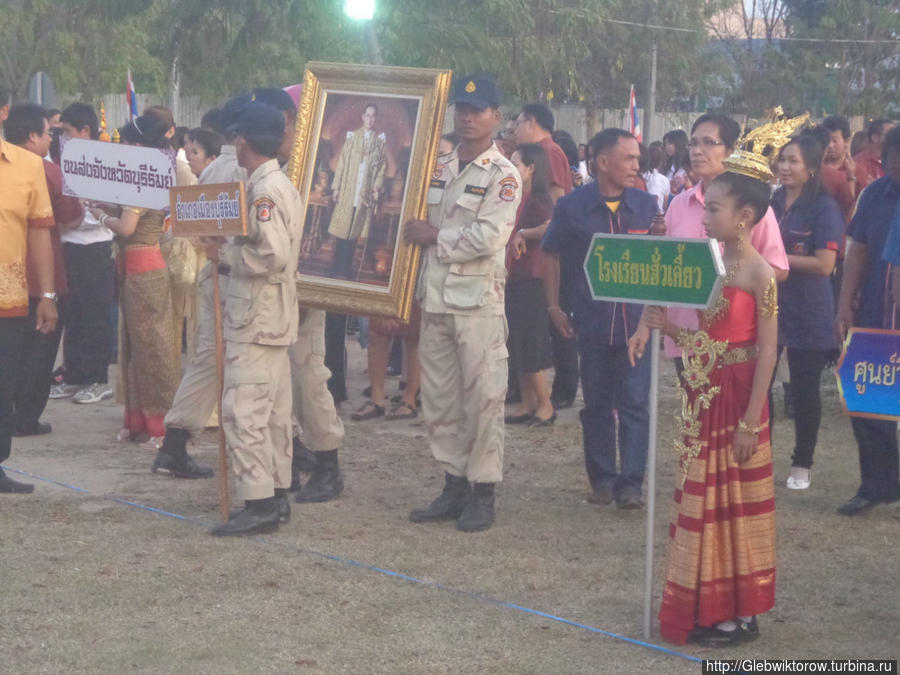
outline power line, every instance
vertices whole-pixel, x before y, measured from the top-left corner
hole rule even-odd
[[[845,39],[789,37],[785,36],[783,37],[773,37],[772,41],[790,41],[814,43],[867,44],[893,44],[900,47],[900,40],[896,39],[884,39],[880,40],[862,39]],[[599,20],[610,23],[638,27],[656,30],[687,33],[694,33],[701,32],[696,29],[685,28],[652,24],[605,18]],[[734,39],[747,39],[743,37],[734,37]]]

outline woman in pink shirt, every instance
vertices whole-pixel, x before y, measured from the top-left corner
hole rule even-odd
[[[698,118],[692,126],[690,140],[688,144],[692,169],[699,182],[694,186],[680,193],[672,199],[665,215],[666,235],[683,238],[706,238],[702,221],[705,207],[704,196],[706,188],[716,177],[725,172],[724,160],[733,152],[741,133],[738,123],[725,115],[709,113]],[[751,231],[751,244],[774,270],[778,281],[786,280],[788,273],[788,261],[777,221],[770,207],[761,220]],[[681,308],[669,308],[668,313],[669,320],[691,330],[699,328],[696,310]],[[677,369],[680,375],[682,369],[681,350],[670,337],[665,337],[665,354],[675,359]]]

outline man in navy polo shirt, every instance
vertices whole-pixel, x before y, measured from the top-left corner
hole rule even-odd
[[[656,211],[656,198],[633,187],[638,172],[639,146],[632,134],[620,129],[605,129],[590,140],[589,148],[594,164],[596,180],[559,199],[541,247],[546,252],[544,280],[551,320],[562,335],[569,338],[577,335],[585,407],[581,411],[586,466],[593,493],[591,503],[609,504],[615,499],[619,508],[641,508],[641,495],[649,438],[649,398],[650,358],[644,358],[631,368],[627,353],[627,341],[638,325],[642,308],[638,305],[593,300],[584,270],[584,261],[594,233],[647,234]],[[560,271],[570,292],[574,327],[559,306]],[[618,410],[620,462],[621,469],[617,471],[616,452],[617,440],[614,410]]]
[[[900,127],[895,127],[886,136],[882,152],[882,160],[886,175],[870,184],[861,195],[855,214],[848,227],[848,238],[841,292],[836,321],[839,338],[843,341],[850,326],[884,329],[896,329],[893,300],[888,290],[890,286],[890,263],[900,264],[900,231],[892,233],[892,224],[900,220]],[[900,499],[900,479],[898,475],[898,456],[897,423],[893,421],[853,417],[851,423],[858,445],[861,474],[861,485],[856,495],[837,510],[842,515],[853,516],[868,511],[880,503],[888,503]],[[859,307],[854,316],[853,302],[859,294]]]

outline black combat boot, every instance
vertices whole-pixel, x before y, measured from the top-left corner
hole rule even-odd
[[[284,488],[275,488],[275,493],[274,497],[276,502],[278,513],[278,520],[279,524],[285,524],[290,521],[291,513],[290,501],[288,497],[288,489]]]
[[[335,450],[313,453],[316,460],[316,465],[308,481],[300,490],[295,499],[296,503],[309,503],[329,501],[339,496],[343,490],[343,481],[338,462],[338,452],[336,448]]]
[[[494,483],[475,483],[470,497],[462,513],[457,521],[456,529],[466,532],[482,531],[491,527],[494,521]]]
[[[280,517],[280,510],[275,496],[264,499],[256,500],[246,500],[244,509],[229,518],[228,522],[216,526],[209,533],[215,536],[242,536],[270,532],[278,529]]]
[[[151,472],[156,473],[160,470],[166,471],[171,477],[191,479],[209,478],[213,476],[214,472],[212,468],[197,464],[186,451],[186,445],[191,436],[188,431],[174,427],[166,428],[166,434],[162,445],[152,465]]]
[[[295,492],[301,490],[301,472],[311,472],[315,470],[317,463],[315,454],[306,447],[302,442],[299,437],[293,437],[292,472],[292,479],[290,491]]]
[[[466,477],[457,477],[445,472],[445,485],[442,493],[426,507],[412,511],[409,517],[411,521],[417,523],[435,521],[456,520],[463,511],[469,498],[470,492],[470,485]]]

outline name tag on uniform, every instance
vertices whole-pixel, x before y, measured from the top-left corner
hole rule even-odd
[[[430,188],[440,189],[444,189],[446,184],[446,180],[431,179],[430,184]]]
[[[484,187],[472,185],[466,185],[464,191],[467,194],[471,194],[483,197],[486,195],[486,188]]]

